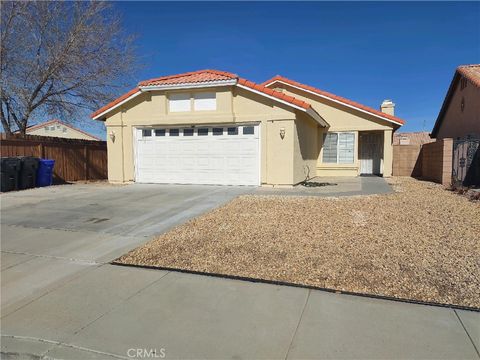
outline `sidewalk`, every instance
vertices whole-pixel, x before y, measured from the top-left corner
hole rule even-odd
[[[155,349],[158,356],[164,352],[167,358],[196,358],[221,359],[262,358],[267,359],[368,358],[478,359],[480,313],[352,296],[285,286],[281,286],[173,272],[106,265],[92,265],[74,278],[2,318],[2,353],[13,358],[25,358],[26,354],[55,358],[80,359],[141,358],[128,356],[140,349],[146,355]]]

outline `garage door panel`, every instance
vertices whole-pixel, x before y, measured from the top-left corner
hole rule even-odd
[[[259,185],[259,148],[258,129],[251,135],[242,135],[241,131],[236,135],[226,135],[226,130],[222,136],[213,136],[210,128],[209,136],[192,136],[184,137],[182,130],[179,137],[164,136],[158,137],[153,136],[147,139],[141,137],[141,129],[137,133],[138,139],[136,143],[136,182],[161,183],[206,184],[239,185]]]

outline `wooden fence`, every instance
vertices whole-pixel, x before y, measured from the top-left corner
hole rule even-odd
[[[99,180],[106,179],[108,175],[107,160],[107,147],[105,141],[97,141],[74,139],[69,139],[50,137],[28,135],[24,138],[17,136],[8,137],[4,134],[1,134],[0,141],[0,153],[2,157],[23,156],[32,156],[47,159],[51,159],[55,160],[54,173],[54,183],[64,183],[69,181],[88,180]]]

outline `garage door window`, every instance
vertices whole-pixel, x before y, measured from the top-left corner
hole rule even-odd
[[[254,133],[254,126],[244,126],[243,129],[243,135],[253,135]]]
[[[155,129],[155,136],[165,136],[166,130],[164,129]]]
[[[213,128],[212,132],[214,136],[224,135],[223,134],[223,128]]]
[[[142,137],[148,137],[152,136],[152,130],[150,129],[143,129],[142,132]]]
[[[179,129],[170,129],[169,131],[169,135],[172,136],[179,136]]]
[[[198,131],[198,136],[208,136],[208,128],[199,128]]]
[[[183,135],[186,136],[193,136],[194,132],[194,130],[192,129],[184,129],[183,131]]]
[[[228,135],[238,135],[238,128],[236,127],[232,127],[228,128]]]

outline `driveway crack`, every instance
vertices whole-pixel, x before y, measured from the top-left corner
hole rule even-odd
[[[480,358],[480,354],[479,350],[476,346],[471,336],[467,330],[460,317],[457,312],[457,310],[453,309],[454,312],[459,321],[467,335],[474,348],[476,352],[478,357]]]
[[[284,359],[287,359],[289,355],[290,351],[296,335],[298,331],[300,324],[303,318],[304,313],[309,299],[311,293],[311,289],[308,289],[308,292],[306,297],[305,302],[303,306],[302,311],[299,318],[297,325],[293,334]]]

